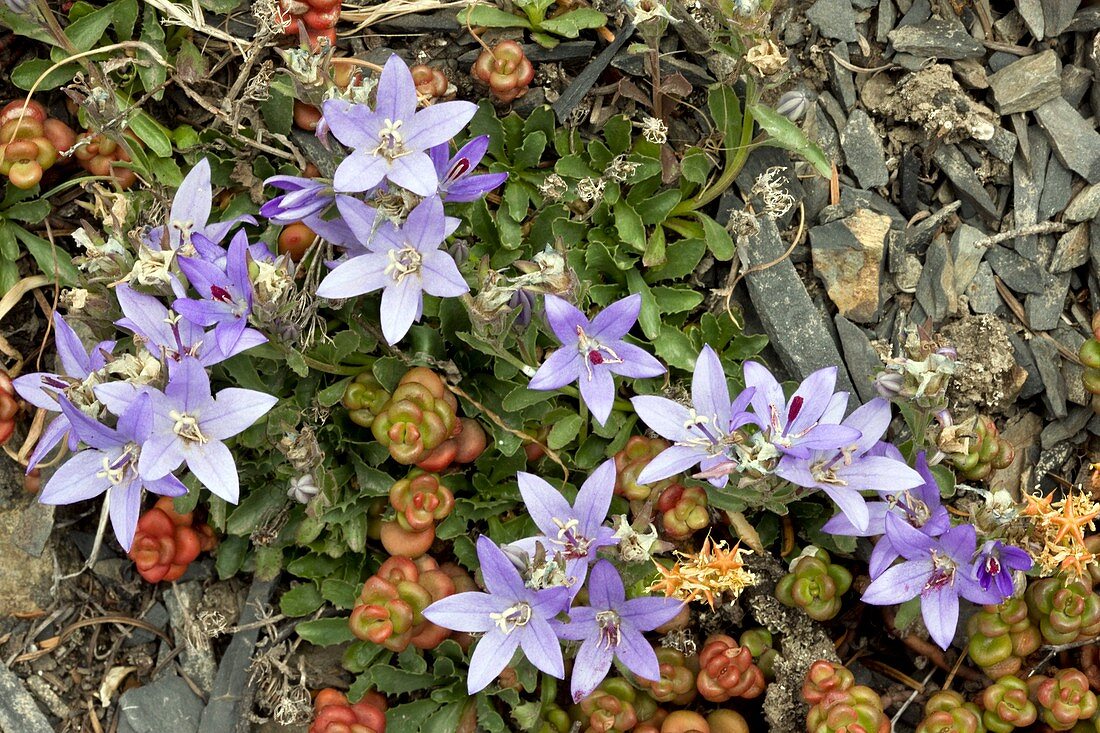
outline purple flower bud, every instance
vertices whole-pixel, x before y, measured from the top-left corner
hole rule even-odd
[[[935,353],[938,355],[946,357],[952,360],[957,360],[958,358],[957,350],[953,347],[944,347],[937,349]]]
[[[878,394],[885,399],[892,399],[900,393],[904,385],[904,377],[897,373],[884,371],[879,373],[874,380],[874,386]]]
[[[805,114],[810,102],[810,94],[804,90],[793,90],[783,94],[779,99],[776,107],[776,111],[793,122],[795,122],[802,118]]]

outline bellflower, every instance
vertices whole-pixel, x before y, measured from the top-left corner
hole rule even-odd
[[[887,429],[891,420],[890,403],[881,398],[875,398],[852,412],[841,424],[860,436],[839,450],[812,450],[807,457],[801,458],[791,454],[785,455],[776,467],[775,474],[796,485],[825,492],[838,506],[855,528],[862,532],[867,531],[870,521],[870,511],[860,492],[870,490],[895,492],[920,486],[925,480],[921,475],[901,461],[871,453]]]
[[[535,390],[554,390],[575,381],[579,383],[581,397],[599,423],[604,424],[609,416],[614,402],[615,389],[612,373],[634,378],[654,377],[667,370],[653,357],[640,348],[625,342],[623,338],[638,320],[642,296],[635,294],[609,305],[590,321],[579,309],[557,296],[546,294],[545,306],[548,323],[562,346],[548,357],[530,381],[529,388]]]
[[[843,425],[829,424],[827,413],[839,406],[840,416],[847,400],[847,393],[834,393],[837,371],[835,366],[814,371],[802,382],[789,400],[785,399],[782,387],[768,369],[758,363],[750,361],[744,364],[745,386],[756,389],[751,401],[756,423],[761,429],[763,436],[781,453],[806,458],[811,450],[834,449],[855,441],[859,437],[857,431]]]
[[[561,679],[564,675],[564,663],[559,642],[549,622],[555,616],[566,609],[569,603],[569,591],[563,587],[534,590],[526,587],[519,573],[500,549],[484,535],[477,540],[477,551],[484,584],[488,592],[462,592],[437,601],[423,611],[424,617],[441,627],[457,631],[482,634],[471,657],[468,678],[468,692],[472,695],[486,687],[509,663],[518,647],[538,670]]]
[[[977,604],[997,604],[1003,599],[997,592],[982,588],[974,573],[973,562],[976,546],[976,529],[971,525],[958,525],[937,538],[932,538],[913,527],[897,514],[887,513],[886,518],[886,533],[906,561],[889,568],[870,584],[862,597],[862,601],[875,605],[897,605],[919,595],[924,622],[933,640],[943,649],[947,649],[954,637],[958,621],[960,596]]]
[[[821,530],[826,533],[847,536],[868,537],[881,535],[872,552],[869,561],[869,574],[872,579],[876,578],[901,555],[885,533],[886,513],[895,513],[912,526],[930,537],[938,537],[951,527],[949,514],[942,505],[939,487],[927,463],[926,456],[922,450],[917,456],[915,469],[923,480],[922,484],[910,490],[886,494],[883,501],[868,502],[869,521],[866,528],[859,530],[844,513],[838,514],[825,523]],[[879,443],[880,452],[886,457],[899,462],[904,462],[900,452],[892,445]],[[867,455],[875,453],[873,448]]]
[[[524,472],[517,473],[520,492],[531,518],[545,537],[524,539],[514,545],[532,554],[536,543],[544,543],[549,554],[560,553],[566,560],[565,572],[567,584],[572,585],[572,595],[577,595],[586,575],[589,564],[595,560],[597,551],[602,547],[616,545],[619,541],[612,528],[604,526],[614,491],[616,472],[614,460],[607,460],[593,471],[581,486],[572,507],[560,492],[540,477]]]
[[[575,661],[571,681],[571,694],[575,703],[587,696],[606,678],[614,658],[640,678],[654,682],[661,678],[656,652],[641,632],[650,631],[672,620],[682,610],[683,602],[675,598],[657,597],[643,597],[626,600],[623,582],[615,567],[607,560],[599,560],[592,569],[588,584],[590,606],[572,608],[569,612],[570,624],[556,624],[558,637],[582,642]]]
[[[100,341],[87,352],[80,339],[60,314],[55,312],[53,319],[55,332],[55,342],[64,375],[46,372],[32,373],[15,378],[12,383],[18,394],[34,406],[55,412],[61,411],[57,396],[66,395],[83,407],[100,411],[91,388],[99,381],[95,374],[104,367],[115,346],[116,341]],[[33,470],[45,455],[51,450],[68,434],[68,447],[72,450],[78,446],[77,436],[70,431],[71,424],[67,416],[63,413],[55,417],[45,429],[29,459],[27,471]]]
[[[229,353],[235,348],[248,324],[248,318],[252,310],[254,291],[249,275],[247,238],[242,231],[231,243],[223,270],[212,263],[202,259],[182,257],[178,260],[180,268],[196,291],[202,295],[202,299],[179,298],[173,304],[173,309],[194,324],[204,327],[214,326],[214,336],[221,353]]]
[[[273,222],[282,225],[294,223],[324,212],[335,203],[335,196],[331,184],[317,179],[294,176],[278,175],[265,179],[264,184],[280,189],[286,192],[263,204],[260,210],[261,215]]]
[[[381,321],[383,334],[390,345],[397,343],[422,314],[424,292],[440,297],[455,297],[469,291],[469,287],[461,275],[453,258],[439,247],[458,225],[458,220],[444,216],[442,203],[437,196],[425,200],[411,211],[402,227],[380,226],[369,244],[367,253],[352,257],[338,265],[318,286],[317,295],[327,298],[348,298],[382,288]]]
[[[753,416],[746,409],[754,393],[752,388],[744,390],[731,402],[725,374],[718,356],[709,345],[705,345],[696,361],[692,382],[692,408],[666,398],[654,396],[636,396],[632,400],[635,411],[649,427],[674,444],[655,457],[639,474],[638,483],[651,483],[680,473],[697,464],[715,487],[726,486],[729,473],[736,465],[731,455],[738,440],[737,430],[753,421]]]
[[[224,388],[215,396],[211,395],[209,378],[203,365],[194,358],[184,357],[172,372],[164,392],[146,388],[139,390],[124,382],[101,385],[95,393],[112,412],[120,415],[145,392],[151,396],[153,423],[150,435],[142,446],[138,469],[143,477],[161,477],[185,463],[200,482],[216,495],[231,503],[236,503],[239,495],[238,473],[232,454],[222,441],[240,433],[269,411],[278,401],[276,397],[252,390],[236,388]]]
[[[974,571],[982,589],[988,591],[992,588],[1002,599],[1012,596],[1014,591],[1013,571],[1027,571],[1033,566],[1033,560],[1027,552],[1017,547],[1005,544],[999,540],[992,540],[984,543],[974,563]]]
[[[323,119],[334,137],[354,151],[337,167],[333,181],[335,191],[349,193],[365,191],[387,180],[420,196],[432,196],[437,190],[438,178],[432,160],[425,151],[451,139],[466,126],[476,111],[476,105],[461,100],[435,104],[418,111],[416,87],[408,66],[394,54],[384,66],[376,90],[375,109],[337,99],[327,100],[323,106]]]
[[[209,160],[202,158],[188,173],[174,195],[167,225],[153,228],[146,234],[145,241],[153,250],[170,249],[174,251],[189,243],[192,234],[201,234],[215,243],[220,242],[235,225],[244,222],[255,224],[255,219],[249,215],[240,215],[224,222],[210,223],[213,192]]]
[[[129,551],[135,532],[141,505],[142,489],[164,496],[174,497],[186,494],[188,489],[175,477],[169,473],[152,480],[141,477],[137,468],[141,447],[152,431],[153,415],[149,395],[142,395],[119,417],[117,429],[108,428],[84,414],[63,397],[59,398],[60,407],[82,442],[91,447],[73,455],[59,467],[44,487],[39,497],[42,503],[60,505],[86,500],[107,492],[112,528],[123,549]]]
[[[428,152],[433,164],[439,181],[437,192],[443,201],[458,203],[475,201],[503,183],[507,178],[507,173],[472,174],[488,150],[489,138],[486,134],[474,138],[464,145],[454,156],[450,156],[450,144],[446,142],[431,147]]]

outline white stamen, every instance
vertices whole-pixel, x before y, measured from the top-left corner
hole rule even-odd
[[[169,412],[169,417],[174,421],[173,432],[185,440],[202,444],[208,443],[208,438],[202,434],[197,417],[186,413],[181,413],[174,410]]]
[[[490,614],[490,619],[494,621],[498,628],[506,634],[510,633],[517,628],[525,626],[530,620],[532,616],[532,611],[530,605],[524,602],[521,602],[504,610],[503,612]]]

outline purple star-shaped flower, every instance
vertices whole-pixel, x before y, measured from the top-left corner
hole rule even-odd
[[[554,390],[575,381],[579,382],[580,394],[595,419],[601,424],[605,423],[613,407],[615,391],[612,373],[634,378],[653,377],[667,372],[665,367],[641,348],[625,342],[623,338],[638,320],[642,296],[635,294],[611,304],[590,321],[579,309],[559,297],[549,294],[544,297],[548,323],[563,347],[550,355],[531,379],[529,388],[535,390]]]
[[[895,605],[919,596],[924,622],[934,641],[945,650],[954,638],[958,620],[960,596],[977,604],[997,604],[1003,599],[997,592],[983,589],[974,574],[973,561],[976,545],[976,529],[968,524],[953,527],[938,538],[932,538],[913,527],[897,514],[887,513],[886,518],[886,534],[906,560],[889,568],[870,584],[862,597],[863,602],[875,605]]]
[[[408,216],[403,227],[379,226],[367,247],[369,252],[351,258],[340,264],[319,284],[317,295],[327,298],[348,298],[382,288],[381,321],[383,334],[390,345],[397,343],[422,314],[424,292],[439,297],[455,297],[469,291],[469,287],[461,275],[453,258],[439,247],[458,225],[458,220],[445,216],[441,200],[434,196],[421,202]],[[350,198],[342,210],[354,211],[356,202],[364,209],[370,208]]]
[[[768,369],[758,363],[750,361],[743,364],[746,387],[756,388],[751,403],[756,420],[767,441],[782,453],[804,458],[813,450],[834,449],[855,441],[859,433],[848,427],[829,423],[827,412],[839,406],[841,416],[847,400],[847,393],[834,393],[837,371],[835,366],[814,371],[802,382],[788,401],[785,397],[782,387]]]
[[[984,543],[974,563],[974,571],[982,590],[988,590],[992,587],[1002,599],[1012,596],[1014,591],[1013,571],[1027,571],[1032,567],[1033,561],[1029,554],[1021,548],[1005,544],[999,540],[992,540]]]
[[[26,374],[13,380],[13,386],[19,395],[35,406],[51,411],[61,412],[58,397],[79,388],[94,373],[103,368],[115,345],[116,341],[100,341],[87,352],[80,339],[60,314],[55,312],[53,320],[55,331],[55,343],[65,375],[45,372]],[[58,444],[68,432],[68,445],[71,451],[77,447],[77,436],[70,432],[70,422],[67,416],[63,413],[54,418],[45,429],[28,460],[28,472],[34,469],[44,456]],[[93,396],[90,391],[83,394],[85,401]],[[76,400],[76,395],[69,395]]]
[[[351,193],[365,191],[387,180],[420,196],[431,196],[437,191],[438,179],[432,160],[425,151],[451,139],[466,126],[476,111],[476,105],[463,101],[443,102],[418,111],[416,87],[408,66],[394,54],[384,66],[376,91],[376,103],[373,111],[363,104],[352,104],[342,100],[327,100],[323,106],[324,121],[335,138],[354,151],[337,167],[333,183],[336,191]]]
[[[591,473],[582,485],[572,506],[560,492],[540,477],[521,471],[517,475],[520,492],[529,514],[543,536],[521,540],[512,545],[533,556],[536,543],[544,544],[549,554],[560,553],[566,560],[565,576],[574,596],[578,592],[585,578],[589,564],[595,560],[597,551],[602,547],[619,544],[614,530],[603,525],[610,507],[616,479],[615,460],[607,460]]]
[[[728,481],[728,475],[737,465],[732,452],[737,441],[735,431],[753,421],[753,415],[745,410],[754,394],[752,387],[743,391],[731,402],[726,376],[718,356],[709,345],[705,345],[696,361],[692,382],[692,408],[669,399],[655,396],[637,396],[631,400],[636,412],[649,427],[674,444],[651,460],[638,476],[638,483],[651,483],[678,474],[697,464],[713,486],[724,487]]]
[[[331,183],[319,179],[282,175],[276,175],[265,180],[265,185],[280,189],[286,192],[263,204],[260,210],[261,215],[275,223],[284,225],[294,223],[315,215],[320,215],[331,207],[335,202],[335,196]]]
[[[614,657],[639,678],[654,681],[660,680],[659,664],[653,647],[642,634],[668,622],[680,612],[684,602],[673,598],[645,597],[626,600],[624,585],[618,572],[610,562],[601,560],[593,566],[588,582],[589,607],[575,607],[569,611],[570,624],[554,624],[560,638],[583,642],[575,659],[571,682],[572,701],[577,702],[590,694],[606,678]]]
[[[870,520],[869,508],[859,492],[869,490],[895,492],[920,486],[925,480],[921,475],[901,461],[870,453],[887,429],[891,420],[890,403],[881,398],[875,398],[852,412],[843,422],[858,438],[838,450],[812,450],[807,457],[798,457],[792,454],[785,455],[776,467],[775,474],[796,485],[825,492],[838,506],[855,528],[862,532],[867,530]]]
[[[519,573],[500,549],[484,535],[477,540],[477,552],[484,584],[488,592],[462,592],[437,601],[423,611],[424,618],[444,628],[471,633],[483,633],[471,657],[468,678],[468,691],[472,695],[486,687],[509,663],[518,647],[539,670],[561,679],[564,675],[564,663],[559,642],[549,621],[569,606],[569,591],[563,587],[534,590],[526,587]]]
[[[254,292],[248,269],[248,238],[242,231],[231,241],[224,270],[203,259],[184,257],[179,258],[179,266],[191,285],[204,298],[200,299],[180,298],[173,303],[173,309],[189,321],[201,327],[214,326],[214,336],[221,353],[229,353],[235,348],[248,324],[248,318],[252,310]]]
[[[137,468],[141,447],[152,430],[153,417],[149,395],[142,395],[119,417],[117,429],[108,428],[84,414],[62,396],[59,401],[62,410],[82,442],[92,447],[74,454],[62,464],[46,484],[39,496],[41,503],[60,505],[86,500],[107,492],[113,530],[124,550],[129,551],[135,532],[141,505],[142,489],[164,496],[176,497],[187,493],[187,488],[170,473],[151,480],[140,475]]]
[[[949,514],[942,505],[939,487],[927,463],[926,456],[922,450],[917,456],[915,469],[925,482],[910,490],[886,494],[883,501],[866,503],[870,518],[867,527],[861,530],[842,512],[830,519],[822,528],[822,532],[845,536],[868,537],[882,535],[875,545],[869,560],[869,573],[872,579],[876,578],[901,555],[885,533],[886,513],[896,513],[912,526],[930,537],[938,537],[951,527]],[[900,452],[892,445],[880,444],[883,455],[892,460],[904,462]],[[875,453],[873,448],[867,455]]]
[[[207,372],[198,360],[185,356],[172,372],[164,393],[150,388],[137,389],[123,382],[100,386],[95,393],[112,412],[120,414],[144,393],[150,394],[153,414],[153,429],[142,447],[138,467],[142,477],[161,477],[185,463],[199,481],[213,493],[231,503],[237,503],[239,495],[239,479],[232,454],[222,441],[236,435],[252,425],[278,402],[278,398],[253,390],[227,387],[212,397]]]
[[[474,138],[464,145],[454,156],[450,156],[450,146],[447,142],[434,146],[428,150],[439,180],[437,194],[446,202],[458,203],[475,201],[503,183],[507,178],[507,173],[473,174],[473,171],[483,158],[488,148],[489,138],[486,134]]]
[[[209,221],[212,209],[213,188],[209,161],[203,157],[188,173],[174,195],[167,225],[156,227],[148,231],[144,242],[154,250],[170,249],[175,251],[182,245],[190,243],[192,234],[201,234],[216,244],[220,242],[234,226],[243,222],[255,224],[255,218],[249,215],[241,215],[223,222],[213,223]]]

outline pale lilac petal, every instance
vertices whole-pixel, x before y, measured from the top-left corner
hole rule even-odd
[[[578,340],[578,327],[587,332],[590,327],[587,317],[570,302],[551,294],[546,294],[544,298],[544,306],[548,323],[558,340],[564,345],[575,344]]]
[[[867,528],[863,530],[856,528],[848,517],[842,513],[836,515],[824,524],[821,531],[826,533],[845,536],[868,537],[882,534],[885,530],[885,515],[889,510],[889,506],[885,501],[868,502],[869,522]]]
[[[731,404],[726,376],[718,355],[709,345],[705,344],[696,361],[692,382],[692,402],[699,415],[706,417],[722,425],[729,421]]]
[[[888,512],[885,518],[885,534],[890,537],[895,549],[909,560],[916,561],[929,557],[933,552],[939,549],[939,543],[911,525],[895,512]],[[972,555],[975,544],[973,540],[970,546]],[[973,537],[973,527],[970,528]]]
[[[631,599],[618,609],[622,619],[628,621],[632,626],[640,631],[650,631],[674,619],[682,610],[684,606],[684,601],[674,598],[655,596],[643,597]]]
[[[551,621],[557,635],[562,639],[577,641],[582,641],[597,632],[597,623],[595,619],[597,609],[592,607],[578,606],[569,610],[569,622]]]
[[[432,105],[416,112],[407,123],[407,128],[403,129],[405,145],[411,148],[422,150],[451,140],[463,130],[477,111],[477,105],[466,101],[452,101]]]
[[[586,374],[579,379],[580,394],[592,415],[601,425],[605,424],[613,407],[615,396],[615,389],[613,377],[607,368],[593,367],[590,376]]]
[[[387,287],[383,291],[381,302],[381,322],[383,334],[389,345],[395,344],[405,336],[420,312],[422,301],[422,285],[418,277],[408,276],[402,280]]]
[[[415,249],[421,252],[437,249],[445,236],[445,216],[442,202],[438,196],[430,196],[415,207],[409,214],[401,230],[410,245]]]
[[[569,588],[559,586],[536,591],[529,600],[534,615],[544,618],[551,618],[566,610],[572,599],[572,592]]]
[[[69,431],[71,427],[67,418],[63,415],[57,415],[47,426],[29,457],[26,473],[30,473],[38,464],[65,436]]]
[[[827,484],[818,484],[819,488],[826,493],[847,517],[858,530],[865,531],[869,524],[869,512],[867,503],[859,493],[850,487],[838,486]]]
[[[178,188],[173,198],[170,214],[169,227],[185,224],[193,231],[204,228],[210,217],[213,196],[210,164],[206,158],[202,158],[189,172]]]
[[[589,334],[592,338],[602,341],[619,341],[632,329],[638,318],[642,302],[641,294],[633,294],[613,303],[605,308],[592,319]]]
[[[534,375],[529,383],[528,388],[534,390],[555,390],[587,376],[584,367],[584,356],[574,348],[564,347],[551,353]]]
[[[660,679],[659,665],[654,649],[641,633],[634,629],[630,628],[628,624],[622,624],[619,644],[616,648],[616,655],[619,659],[629,670],[642,679],[656,681]]]
[[[772,408],[778,412],[784,410],[785,400],[781,386],[769,370],[762,365],[752,361],[746,361],[743,366],[746,387],[754,387],[756,391],[751,399],[752,408],[757,417],[762,428],[767,428],[770,424]],[[785,415],[779,419],[785,422]]]
[[[519,644],[519,633],[505,634],[494,628],[482,637],[477,643],[472,654],[467,679],[469,695],[473,695],[488,686],[510,662]]]
[[[528,594],[518,571],[501,549],[496,545],[485,535],[478,536],[476,547],[484,585],[491,594],[509,598],[518,598]]]
[[[423,611],[423,616],[433,623],[444,628],[462,632],[477,633],[487,632],[496,625],[489,614],[502,612],[509,604],[508,600],[481,592],[463,592],[442,599],[433,603]]]
[[[620,574],[608,560],[598,560],[591,569],[588,587],[589,591],[589,606],[600,611],[609,609],[618,610],[625,604],[625,590]]]
[[[783,457],[775,469],[776,475],[798,486],[809,488],[815,488],[820,487],[816,477],[812,473],[809,461],[796,458],[788,455]]]
[[[456,152],[453,158],[455,160],[467,159],[469,169],[473,169],[480,163],[488,149],[490,139],[488,135],[480,135],[471,139]]]
[[[51,373],[32,373],[18,377],[12,381],[13,387],[20,396],[28,402],[35,406],[52,411],[59,411],[58,402],[56,396],[59,390],[48,386],[44,386],[43,380],[56,380],[60,383],[66,383],[59,376]]]
[[[616,478],[616,467],[614,459],[609,459],[592,472],[580,487],[574,506],[575,516],[579,521],[579,527],[584,536],[592,536],[606,518],[612,499]]]
[[[134,537],[141,506],[141,486],[139,481],[134,480],[120,484],[111,488],[108,493],[109,511],[113,531],[123,549],[128,552]]]
[[[422,263],[423,273],[423,287],[425,292],[438,297],[456,297],[470,291],[469,286],[463,278],[454,260],[450,254],[439,250],[431,250],[424,253]]]
[[[341,195],[335,197],[336,203],[341,216],[349,228],[356,236],[360,242],[365,243],[371,240],[377,221],[377,210],[357,198]]]
[[[72,429],[80,440],[88,445],[101,450],[106,450],[121,446],[125,441],[117,435],[116,431],[105,426],[87,415],[75,407],[66,398],[62,397],[58,401],[62,412],[67,418]]]
[[[157,298],[136,291],[126,284],[120,284],[115,289],[115,294],[128,323],[124,327],[141,335],[158,346],[166,345],[173,341],[171,327],[165,322],[169,311]],[[123,321],[118,321],[117,325],[123,325]]]
[[[693,441],[696,437],[685,425],[692,419],[688,408],[670,399],[654,396],[636,396],[630,400],[636,412],[649,428],[668,440],[675,442]]]
[[[184,357],[175,368],[165,388],[164,393],[168,398],[184,411],[189,413],[210,404],[211,400],[209,377],[205,369],[197,359],[189,357]]]
[[[343,99],[329,99],[322,104],[323,117],[329,129],[339,142],[351,148],[360,148],[370,145],[378,145],[378,140],[376,134],[380,124],[366,124],[373,115],[364,105],[354,105]]]
[[[55,333],[55,344],[64,369],[66,374],[82,378],[86,377],[92,370],[87,352],[80,339],[60,314],[55,313],[54,319]]]
[[[634,345],[620,341],[612,346],[622,362],[616,362],[604,361],[608,368],[613,372],[631,378],[648,378],[663,374],[667,371],[663,364],[643,349]]]
[[[531,518],[540,531],[549,536],[556,537],[560,529],[555,520],[564,522],[575,517],[574,511],[561,493],[542,478],[526,472],[517,472],[517,480],[521,496]]]
[[[559,679],[564,678],[564,662],[561,650],[560,642],[547,621],[541,617],[533,616],[521,633],[520,645],[528,660],[538,669]]]
[[[945,532],[939,539],[941,545],[956,562],[969,565],[976,550],[976,528],[970,524],[961,524]]]
[[[205,236],[213,242],[220,242],[233,227],[242,223],[247,223],[255,225],[257,222],[253,216],[245,214],[237,216],[223,222],[212,223],[208,223],[204,230]]]
[[[278,402],[278,398],[258,391],[239,388],[225,388],[218,393],[215,399],[215,406],[211,412],[200,416],[201,431],[210,439],[218,441],[234,436],[251,426]]]
[[[384,66],[376,90],[376,104],[373,112],[378,117],[396,122],[401,121],[407,122],[415,113],[417,102],[416,87],[408,66],[396,54],[392,54]]]
[[[818,420],[820,423],[829,424],[838,424],[843,420],[847,407],[850,395],[846,390],[833,394],[828,404]]]
[[[797,435],[816,423],[829,404],[834,392],[838,369],[834,366],[821,369],[812,373],[803,380],[786,406],[787,412],[781,419],[786,422],[796,404],[801,401],[801,406],[787,425],[788,434]]]
[[[868,571],[871,578],[876,579],[897,559],[901,556],[894,547],[888,536],[882,535],[876,543],[872,551],[868,564]]]
[[[161,478],[152,480],[142,478],[146,490],[153,493],[163,496],[176,497],[182,496],[188,493],[187,487],[177,478],[173,474],[168,474]]]
[[[234,318],[233,305],[224,302],[209,300],[177,299],[173,304],[173,309],[189,321],[197,325],[207,327]]]
[[[832,450],[853,445],[860,439],[861,433],[854,428],[842,425],[830,424],[819,424],[810,428],[805,434],[797,439],[795,445],[785,451],[789,454],[801,457],[808,457],[808,451],[817,450]]]
[[[957,627],[959,612],[959,599],[951,585],[945,585],[940,587],[924,591],[921,596],[921,610],[923,619],[931,637],[936,644],[945,650],[949,647],[955,635]]]
[[[103,451],[88,449],[74,454],[61,464],[45,485],[39,495],[39,501],[45,504],[60,505],[70,504],[95,497],[107,490],[111,485],[106,476],[97,476],[103,469],[103,459],[109,455]]]
[[[395,159],[390,163],[386,176],[388,180],[420,196],[431,196],[436,191],[438,182],[436,177],[435,170],[428,155],[419,151],[407,154]]]
[[[923,481],[921,475],[905,464],[888,458],[876,457],[861,457],[848,466],[837,466],[835,470],[836,475],[846,482],[849,488],[859,490],[889,491],[893,492],[921,485]]]
[[[638,484],[646,484],[656,482],[684,472],[699,463],[706,455],[704,451],[696,448],[685,446],[671,446],[660,453],[645,466],[639,474],[637,480]]]
[[[571,679],[571,694],[574,702],[578,703],[592,692],[606,677],[611,667],[614,655],[610,647],[601,643],[598,637],[585,639],[578,652],[574,664]]]
[[[919,595],[930,577],[932,570],[931,559],[922,561],[909,561],[890,567],[871,583],[861,597],[861,601],[874,605],[890,605],[899,604]]]
[[[365,148],[358,148],[340,163],[335,172],[333,182],[334,190],[338,192],[354,193],[368,190],[378,185],[385,177],[390,168],[389,163],[383,158],[374,154]]]
[[[239,497],[239,478],[233,456],[224,443],[213,441],[203,444],[190,444],[183,453],[188,467],[199,481],[214,494],[232,504],[237,504]]]
[[[999,589],[982,589],[978,581],[967,574],[973,572],[973,568],[961,566],[956,570],[955,585],[957,595],[977,604],[984,605],[996,605],[1000,603],[1008,596],[1012,594],[1013,586],[1010,574],[998,574],[998,582],[1005,580],[1004,590]]]
[[[890,403],[882,398],[875,398],[854,410],[844,421],[844,425],[854,428],[860,431],[862,435],[856,444],[856,453],[861,454],[873,447],[885,433],[891,421],[891,410]]]
[[[215,339],[219,350],[223,353],[231,353],[236,346],[247,325],[246,318],[236,317],[232,320],[220,322],[215,328],[214,333]]]
[[[178,257],[177,261],[181,270],[188,280],[195,291],[205,298],[211,297],[211,290],[213,286],[225,287],[228,280],[226,273],[212,263],[202,259],[187,257]]]
[[[386,254],[369,253],[355,257],[340,264],[324,278],[317,288],[316,294],[321,297],[333,299],[353,297],[384,288],[393,283],[393,278],[384,272],[390,261]]]
[[[446,202],[459,203],[476,201],[489,192],[503,184],[508,178],[508,173],[490,173],[486,174],[469,175],[447,186],[443,194]]]
[[[185,456],[179,440],[174,435],[154,432],[142,447],[138,465],[139,474],[144,478],[158,479],[173,471],[183,463]]]

